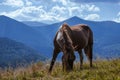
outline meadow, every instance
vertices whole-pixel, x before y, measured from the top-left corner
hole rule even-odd
[[[48,74],[49,64],[51,62],[47,62],[43,63],[44,62],[33,63],[30,65],[26,67],[22,66],[20,66],[15,69],[9,68],[11,67],[3,69],[1,67],[0,72],[0,80],[120,80],[120,59],[114,59],[112,60],[97,60],[93,61],[93,68],[91,68],[90,69],[89,64],[88,62],[84,62],[83,66],[83,70],[79,69],[79,62],[75,62],[74,65],[74,70],[68,73],[69,72],[63,72],[62,69],[62,64],[60,62],[56,62],[52,72],[51,74]]]

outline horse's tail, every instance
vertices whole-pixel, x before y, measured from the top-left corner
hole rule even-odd
[[[89,44],[91,44],[92,46],[93,42],[93,33],[91,29],[88,25],[85,25],[84,28],[87,32],[89,37],[87,38],[89,38],[88,43]]]
[[[89,35],[89,44],[93,45],[93,33],[91,29],[89,27],[88,31]]]

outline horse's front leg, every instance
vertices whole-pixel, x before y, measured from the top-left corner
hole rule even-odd
[[[56,49],[54,49],[53,57],[52,58],[49,70],[49,73],[51,73],[53,67],[56,60],[57,56],[60,51]]]
[[[80,50],[78,51],[80,58],[80,69],[82,69],[83,63],[83,55],[82,50]]]

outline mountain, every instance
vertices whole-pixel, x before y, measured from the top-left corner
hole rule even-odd
[[[56,33],[60,26],[65,22],[69,24],[71,26],[77,24],[85,24],[89,25],[92,30],[94,34],[94,58],[101,57],[103,58],[120,57],[120,30],[120,23],[118,23],[111,21],[92,21],[80,19],[79,17],[75,16],[66,20],[56,23],[44,26],[31,27],[23,23],[7,17],[5,16],[0,16],[0,37],[7,37],[11,39],[16,40],[16,41],[24,43],[24,44],[29,46],[40,52],[43,55],[49,58],[53,57],[52,56],[53,48],[54,48],[53,44],[53,40]]]
[[[22,21],[22,23],[26,24],[26,25],[34,27],[41,26],[45,26],[49,25],[41,22],[33,21]]]
[[[15,41],[8,38],[0,38],[0,67],[6,67],[10,66],[14,67],[22,65],[25,65],[25,63],[28,64],[33,63],[31,62],[44,61],[45,59],[45,57],[41,56],[39,52],[36,51],[30,47],[27,46],[22,43],[18,42]]]
[[[61,25],[65,22],[69,24],[70,26],[78,24],[85,24],[89,25],[92,30],[94,34],[94,57],[110,58],[113,57],[113,58],[116,57],[120,57],[120,31],[119,32],[120,28],[120,23],[118,23],[111,21],[92,21],[80,19],[80,18],[75,16],[73,17],[68,19],[61,22],[50,25],[45,26],[41,27],[36,27],[35,29],[39,31],[42,31],[42,34],[48,33],[46,37],[47,37],[52,45],[54,37],[56,33],[60,26]],[[52,54],[47,54],[50,55]]]
[[[47,41],[48,43],[46,36],[46,34],[42,34],[42,32],[39,32],[34,29],[31,27],[22,23],[23,22],[20,22],[5,16],[0,16],[0,37],[6,37],[14,40],[20,42],[24,43],[24,44],[29,46],[40,52],[42,54],[47,54],[45,49],[49,49],[50,47],[50,45],[49,42],[47,46],[46,43]]]

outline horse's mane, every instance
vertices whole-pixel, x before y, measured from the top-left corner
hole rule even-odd
[[[65,39],[67,43],[67,45],[71,45],[68,47],[72,47],[73,42],[72,41],[72,31],[67,23],[65,23],[62,25],[62,29],[64,34],[64,38],[67,38]]]

